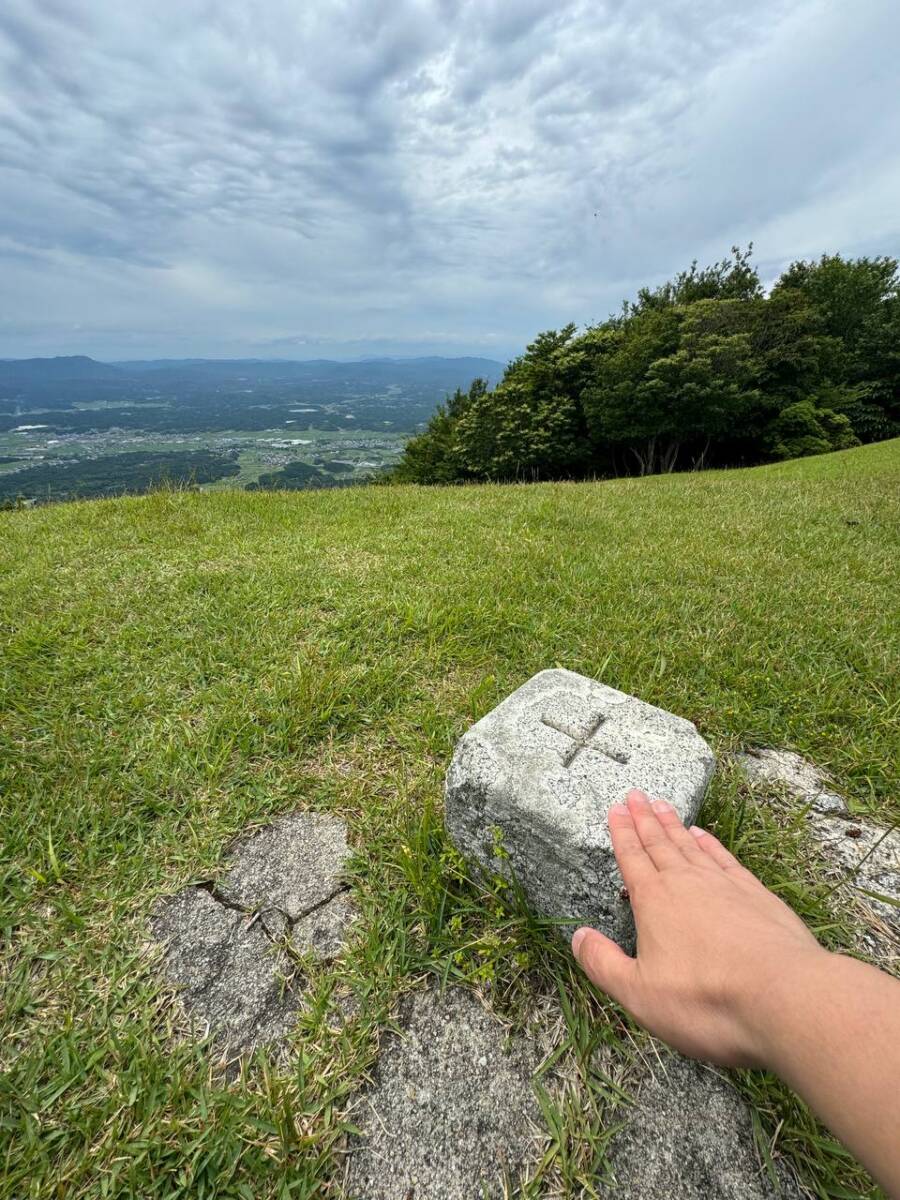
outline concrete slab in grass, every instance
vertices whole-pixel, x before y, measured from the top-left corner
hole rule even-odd
[[[303,980],[286,948],[287,940],[299,951],[322,961],[333,959],[342,951],[348,927],[356,917],[356,907],[342,875],[349,852],[344,824],[333,815],[297,812],[238,840],[229,854],[226,871],[220,883],[190,887],[160,902],[151,920],[151,935],[163,946],[162,973],[177,990],[196,1035],[212,1032],[227,1058],[282,1039],[291,1028],[302,997]]]
[[[205,1037],[211,1031],[232,1056],[282,1038],[291,1027],[300,1002],[298,986],[290,982],[291,966],[286,956],[273,945],[259,921],[252,924],[246,914],[226,908],[202,887],[192,887],[166,899],[158,908],[150,925],[155,939],[165,945],[164,974],[167,981],[178,989],[196,1037]]]
[[[882,965],[895,970],[900,959],[900,832],[851,812],[845,800],[815,765],[790,751],[756,750],[735,756],[735,761],[763,803],[772,800],[766,789],[779,791],[788,801],[804,807],[806,829],[822,857],[825,877],[840,889],[835,892],[836,903],[852,908],[859,948]]]
[[[835,791],[831,782],[819,769],[795,752],[768,748],[759,748],[734,755],[734,761],[745,775],[754,783],[773,784],[785,790],[792,796],[809,805],[818,812],[825,814],[847,814],[846,801]]]
[[[226,902],[250,911],[273,908],[283,913],[290,921],[296,921],[335,895],[342,883],[342,876],[350,851],[343,822],[333,814],[303,812],[290,814],[238,840],[230,851],[230,867],[217,884],[217,891]]]
[[[768,1174],[755,1143],[750,1109],[724,1074],[714,1068],[668,1053],[645,1068],[633,1088],[635,1106],[615,1114],[627,1123],[611,1140],[604,1163],[612,1179],[598,1184],[598,1194],[606,1200],[646,1200],[650,1197],[672,1200],[799,1200],[804,1195],[791,1171],[782,1163],[774,1165],[774,1179]]]
[[[385,1037],[371,1087],[358,1098],[352,1117],[361,1134],[350,1142],[345,1194],[355,1200],[407,1200],[411,1197],[433,1200],[465,1200],[506,1195],[505,1180],[515,1186],[538,1155],[541,1117],[530,1081],[540,1059],[536,1048],[523,1038],[508,1038],[505,1030],[469,992],[453,988],[442,994],[431,990],[411,996],[403,1003],[398,1023],[402,1032]]]

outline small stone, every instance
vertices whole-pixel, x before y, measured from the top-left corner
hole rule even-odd
[[[774,784],[786,790],[788,794],[809,805],[818,812],[833,814],[846,814],[848,810],[845,800],[831,789],[831,785],[826,776],[811,763],[792,751],[769,749],[755,749],[748,752],[734,755],[734,761],[752,782]]]
[[[453,988],[442,995],[432,990],[406,998],[398,1018],[403,1033],[386,1036],[371,1088],[358,1097],[351,1117],[361,1134],[350,1141],[346,1194],[360,1200],[465,1200],[506,1195],[501,1178],[505,1169],[514,1184],[537,1155],[540,1114],[530,1082],[541,1056],[527,1039],[509,1039],[503,1027],[465,990]]]
[[[686,826],[693,823],[715,767],[714,755],[691,722],[566,669],[540,672],[467,731],[457,745],[445,782],[446,822],[450,836],[463,855],[488,870],[517,879],[533,909],[541,916],[591,924],[627,947],[633,943],[635,925],[615,860],[607,826],[607,813],[633,786],[671,803]]]
[[[727,1079],[713,1068],[677,1055],[666,1054],[643,1069],[642,1077],[629,1090],[636,1100],[634,1107],[615,1113],[628,1124],[610,1142],[604,1164],[614,1183],[598,1182],[598,1194],[606,1200],[647,1200],[651,1197],[669,1200],[798,1200],[803,1195],[792,1172],[783,1164],[778,1164],[778,1187],[771,1183],[756,1148],[749,1108]]]

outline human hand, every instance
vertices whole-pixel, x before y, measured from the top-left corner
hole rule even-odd
[[[591,928],[578,928],[572,938],[573,952],[590,979],[628,1010],[641,1025],[685,1054],[728,1066],[763,1066],[767,1064],[766,1014],[777,991],[828,955],[794,913],[731,855],[714,836],[696,827],[686,831],[673,807],[663,800],[650,802],[645,793],[632,789],[623,805],[612,806],[608,819],[615,854],[628,892],[637,928],[637,955],[629,958],[616,943]]]

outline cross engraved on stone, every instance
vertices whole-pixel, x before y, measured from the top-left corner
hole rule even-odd
[[[591,742],[607,719],[605,715],[601,714],[593,720],[587,730],[582,732],[573,731],[571,727],[567,728],[562,724],[547,717],[541,717],[541,723],[571,739],[573,744],[565,752],[563,756],[563,765],[568,768],[581,753],[598,753],[621,764],[626,764],[629,756],[613,751],[608,751]]]
[[[589,923],[631,951],[636,934],[630,906],[621,897],[622,880],[616,866],[606,815],[631,784],[638,784],[650,795],[665,796],[686,826],[693,823],[715,766],[714,754],[691,722],[589,678],[559,668],[537,673],[470,728],[460,739],[446,776],[445,809],[448,834],[460,852],[485,871],[516,879],[535,913],[554,918],[557,928],[568,936],[575,924]],[[508,857],[497,856],[498,829]]]

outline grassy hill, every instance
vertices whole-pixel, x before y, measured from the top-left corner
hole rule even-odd
[[[611,1038],[610,1005],[593,997],[541,932],[466,881],[445,848],[440,825],[440,786],[453,744],[466,725],[540,668],[558,663],[691,718],[719,752],[746,745],[791,746],[827,769],[861,809],[897,816],[900,441],[772,467],[599,483],[445,489],[378,488],[318,493],[169,493],[0,514],[0,582],[4,619],[0,777],[3,812],[3,1012],[0,1023],[0,1124],[6,1171],[2,1196],[314,1196],[332,1180],[344,1101],[373,1057],[377,1029],[399,994],[430,970],[485,986],[514,1013],[529,991],[563,984],[573,998],[572,1023]],[[293,1070],[252,1069],[233,1087],[211,1074],[202,1050],[172,1043],[167,999],[154,981],[145,944],[146,915],[159,894],[213,873],[225,845],[245,826],[299,806],[338,811],[351,828],[367,932],[343,965],[317,973],[314,1005],[296,1032]],[[705,818],[827,938],[841,939],[821,890],[799,872],[793,845],[781,844],[726,771],[714,786]],[[868,1194],[864,1178],[778,1084],[744,1079],[778,1144],[827,1195]],[[595,1122],[565,1113],[562,1149],[548,1159],[547,1176],[573,1184],[584,1175],[603,1122],[600,1092]],[[350,1031],[329,1029],[325,1001],[335,987],[358,991],[365,1015]],[[568,1047],[585,1087],[593,1087],[584,1054]]]

